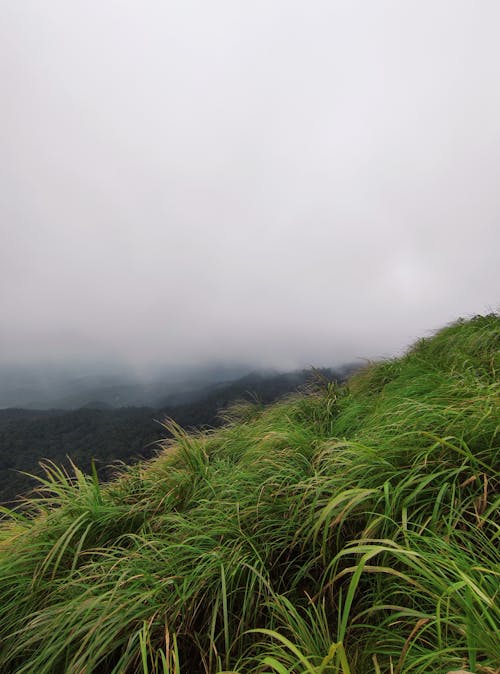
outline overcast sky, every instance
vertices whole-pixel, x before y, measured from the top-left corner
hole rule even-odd
[[[0,362],[114,357],[138,364],[233,360],[287,367],[389,355],[457,317],[497,309],[500,304],[500,2],[494,0],[0,0]]]

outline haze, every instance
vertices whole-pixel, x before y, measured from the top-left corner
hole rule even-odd
[[[286,368],[390,355],[455,318],[498,309],[500,230],[500,4],[495,0],[254,1],[4,0],[0,6],[0,231],[0,362],[19,363],[117,360],[139,368],[182,363],[239,362]]]

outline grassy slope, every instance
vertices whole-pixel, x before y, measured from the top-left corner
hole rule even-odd
[[[56,468],[49,468],[43,496],[31,503],[32,514],[6,520],[0,532],[0,671],[7,673],[178,672],[298,673],[442,672],[463,667],[479,674],[500,671],[499,611],[495,600],[499,585],[498,528],[499,408],[498,389],[500,317],[492,315],[449,326],[430,340],[422,340],[401,359],[372,365],[339,389],[331,385],[262,410],[246,406],[233,410],[232,424],[215,432],[189,436],[174,427],[176,438],[155,461],[128,469],[112,483],[104,486],[77,471],[71,480]]]

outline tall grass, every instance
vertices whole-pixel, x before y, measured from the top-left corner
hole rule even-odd
[[[7,512],[0,530],[0,671],[7,673],[216,673],[339,674],[444,672],[461,668],[480,674],[500,672],[498,589],[500,585],[498,504],[500,317],[492,315],[459,322],[416,344],[403,358],[370,365],[341,388],[327,384],[268,408],[243,404],[227,413],[228,425],[218,431],[187,435],[171,421],[167,426],[174,435],[154,461],[121,470],[113,482],[103,485],[74,467],[71,475],[48,463],[38,493],[30,496],[18,512]]]

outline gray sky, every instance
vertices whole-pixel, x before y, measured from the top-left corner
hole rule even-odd
[[[456,317],[498,309],[500,230],[500,3],[496,0],[176,0],[0,0],[0,361],[116,356],[137,364],[228,359],[288,367],[391,354]]]

